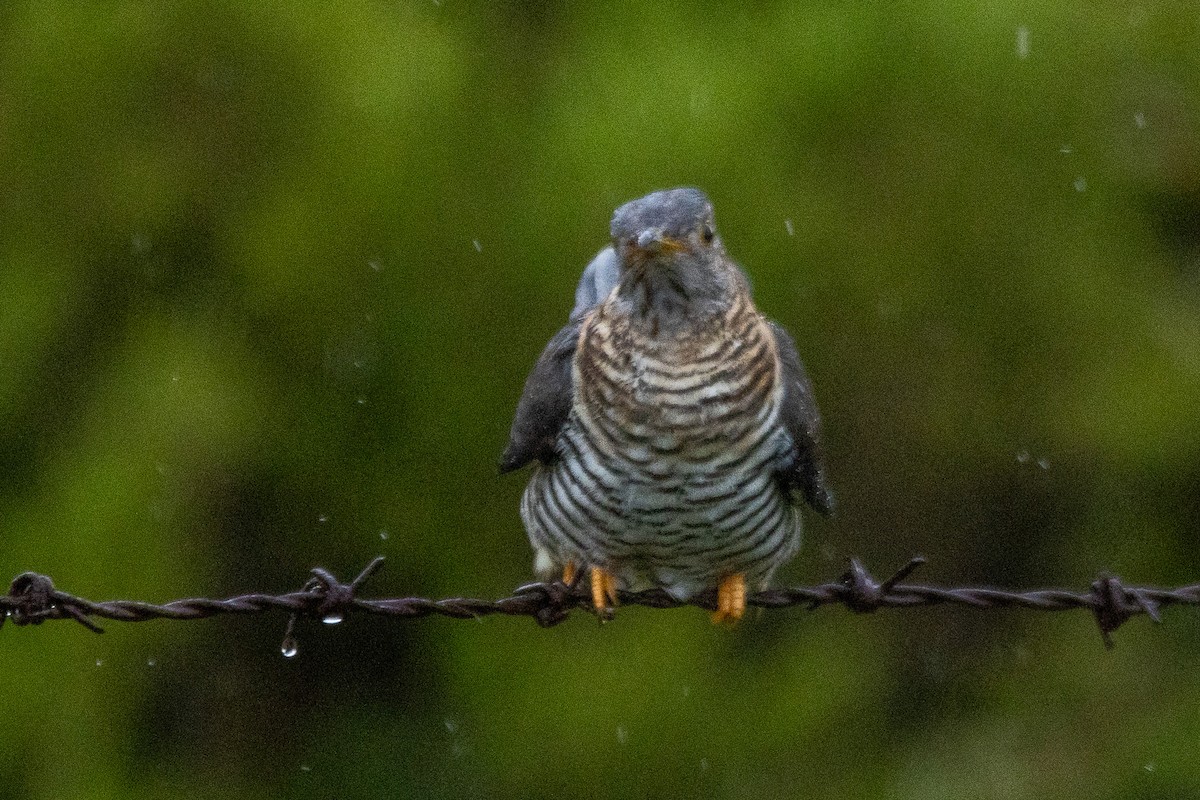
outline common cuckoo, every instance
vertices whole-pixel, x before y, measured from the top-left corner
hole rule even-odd
[[[661,587],[680,600],[717,586],[715,622],[736,621],[745,613],[747,587],[764,588],[777,568],[796,554],[801,538],[798,496],[823,515],[833,508],[822,452],[820,419],[809,381],[790,335],[755,309],[746,277],[728,254],[714,226],[712,206],[704,193],[692,187],[655,192],[617,208],[611,223],[611,244],[584,270],[569,323],[552,338],[527,379],[500,466],[503,473],[536,461],[520,509],[534,551],[536,572],[571,582],[580,568],[589,570],[594,606],[604,615],[616,604],[618,588]]]

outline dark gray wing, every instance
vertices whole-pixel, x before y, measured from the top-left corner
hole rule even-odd
[[[547,464],[555,455],[555,441],[570,412],[573,394],[572,381],[572,362],[584,317],[597,305],[605,301],[619,280],[619,263],[614,249],[610,246],[600,251],[583,271],[575,293],[575,304],[570,316],[570,322],[548,344],[528,378],[513,421],[509,444],[500,461],[501,474],[520,468],[535,459]]]
[[[787,490],[800,490],[810,506],[823,515],[829,515],[834,509],[834,497],[827,485],[823,449],[820,417],[813,395],[812,385],[804,369],[791,336],[778,323],[770,322],[781,362],[784,391],[781,419],[793,442],[792,462],[779,476]]]
[[[581,320],[573,320],[550,340],[527,379],[512,425],[509,443],[499,463],[501,474],[520,468],[535,459],[547,464],[555,455],[555,444],[558,434],[569,415],[573,398],[572,363],[580,333]]]
[[[605,300],[619,281],[619,262],[613,247],[609,246],[598,253],[585,269],[577,286],[575,297],[575,305],[569,318],[573,321],[578,321],[592,308]]]
[[[555,439],[569,415],[573,396],[572,377],[572,364],[583,320],[594,307],[605,301],[619,281],[619,262],[613,247],[609,246],[600,251],[583,271],[575,293],[575,304],[570,316],[570,322],[551,339],[528,378],[513,421],[509,444],[500,461],[501,474],[520,468],[535,459],[547,463],[555,457]]]

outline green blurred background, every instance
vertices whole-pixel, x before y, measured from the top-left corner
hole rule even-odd
[[[948,584],[1085,586],[1103,569],[1136,583],[1172,585],[1200,580],[1200,18],[1195,2],[976,2],[669,4],[109,2],[6,2],[0,22],[0,578],[35,569],[85,597],[151,599],[295,589],[315,564],[349,577],[377,553],[389,558],[370,594],[499,597],[530,577],[530,553],[517,511],[524,475],[498,477],[495,467],[526,372],[568,312],[579,271],[605,241],[612,208],[649,190],[690,183],[710,193],[729,249],[751,275],[760,307],[794,333],[823,407],[839,516],[807,523],[806,546],[781,583],[829,581],[857,554],[881,577],[919,551],[932,560],[918,578]],[[1160,628],[1135,619],[1106,653],[1088,615],[936,609],[857,616],[837,609],[764,613],[733,631],[712,629],[702,611],[627,609],[603,629],[582,613],[550,631],[522,619],[392,621],[356,617],[337,627],[301,624],[299,656],[281,657],[282,616],[111,626],[102,638],[67,623],[0,631],[0,798],[605,796],[980,798],[1171,798],[1200,796],[1200,616],[1172,609]]]

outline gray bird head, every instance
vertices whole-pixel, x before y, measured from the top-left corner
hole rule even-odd
[[[686,187],[655,192],[624,204],[615,211],[611,226],[612,242],[617,256],[620,275],[619,296],[632,303],[634,313],[660,320],[718,313],[728,305],[735,291],[744,286],[741,272],[728,257],[714,227],[712,204],[701,190]]]

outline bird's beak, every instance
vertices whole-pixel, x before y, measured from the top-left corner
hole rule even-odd
[[[681,241],[668,235],[661,228],[652,228],[641,231],[635,243],[638,249],[648,254],[664,252],[679,252],[685,249],[685,244]]]

